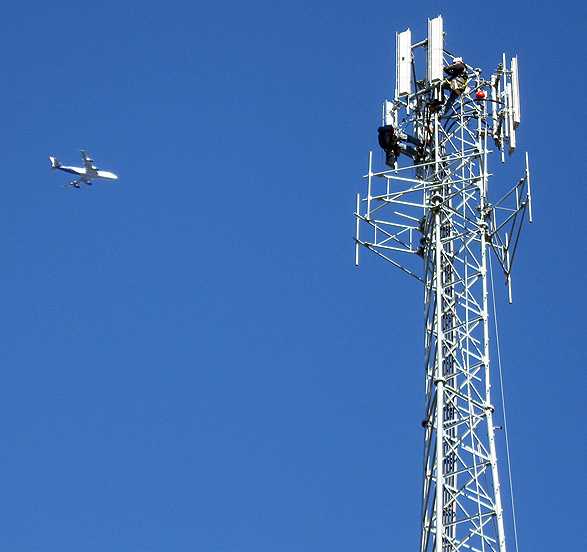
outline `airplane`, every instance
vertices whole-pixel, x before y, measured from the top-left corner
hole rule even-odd
[[[91,179],[109,179],[111,180],[119,178],[116,175],[110,172],[100,170],[93,165],[93,160],[89,158],[84,150],[80,150],[84,164],[84,168],[65,166],[60,163],[56,157],[50,157],[52,164],[50,172],[58,169],[81,177],[79,179],[61,187],[71,187],[80,188],[79,183],[85,183],[91,186]]]

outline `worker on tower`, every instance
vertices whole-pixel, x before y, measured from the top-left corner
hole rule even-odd
[[[448,67],[444,67],[443,71],[447,74],[448,78],[446,82],[446,87],[454,91],[458,91],[462,92],[465,88],[468,81],[468,74],[466,65],[461,57],[455,57],[452,64]]]
[[[390,166],[395,165],[396,158],[402,153],[416,160],[418,156],[418,150],[412,146],[403,142],[408,142],[419,148],[421,147],[421,141],[414,137],[399,131],[392,125],[378,127],[378,139],[380,147],[385,151],[387,155],[386,164]]]
[[[447,101],[439,114],[441,118],[451,107],[456,100],[466,89],[468,81],[468,71],[466,65],[461,57],[454,57],[451,65],[443,68],[443,71],[446,73],[447,77],[443,83],[443,88],[450,90],[452,91]]]

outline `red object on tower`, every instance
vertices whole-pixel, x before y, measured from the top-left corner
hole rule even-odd
[[[484,99],[485,97],[485,92],[482,90],[477,90],[475,95],[477,99]]]

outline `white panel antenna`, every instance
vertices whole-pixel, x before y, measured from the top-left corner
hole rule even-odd
[[[493,136],[497,143],[501,143],[500,129],[499,122],[499,113],[500,89],[500,79],[498,75],[494,74],[491,78],[491,83],[490,87],[491,95],[491,110],[493,125],[492,132],[493,130]]]
[[[440,15],[436,18],[428,21],[427,65],[427,78],[428,84],[435,84],[443,80],[443,57],[444,43],[443,20]]]
[[[511,82],[507,82],[506,85],[507,116],[507,127],[508,131],[507,135],[509,139],[509,154],[511,155],[514,151],[516,147],[516,126],[514,122],[513,92],[512,91],[513,86]]]
[[[396,99],[402,96],[408,95],[412,93],[412,63],[411,40],[411,30],[409,29],[401,33],[396,33]]]
[[[391,125],[396,127],[396,112],[394,109],[394,102],[385,101],[383,105],[383,125],[387,126]]]
[[[512,58],[511,65],[512,95],[513,124],[514,130],[518,127],[521,121],[520,100],[519,82],[518,71],[518,61],[517,56]]]
[[[505,132],[505,137],[509,145],[508,151],[510,155],[515,151],[516,145],[516,129],[519,124],[519,91],[515,92],[514,79],[514,66],[517,71],[517,62],[513,61],[517,58],[512,58],[512,68],[508,71],[506,61],[506,56],[504,52],[503,56],[501,76],[503,80],[503,86],[502,99],[504,106],[504,112],[503,114],[505,118],[502,127]],[[502,162],[503,160],[503,147],[502,149]]]

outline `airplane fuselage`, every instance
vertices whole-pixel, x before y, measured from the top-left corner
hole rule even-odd
[[[100,178],[105,179],[109,179],[113,180],[119,178],[111,172],[99,170],[65,166],[61,166],[57,169],[82,177],[87,180]]]

